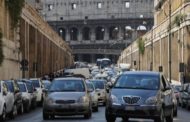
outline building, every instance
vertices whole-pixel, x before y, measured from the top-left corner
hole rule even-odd
[[[70,46],[73,50],[75,61],[84,61],[93,63],[96,62],[96,59],[105,57],[109,58],[114,62],[116,62],[122,50],[130,44],[137,37],[143,34],[152,28],[153,24],[153,16],[154,0],[43,0],[43,7],[42,14],[44,18],[59,34]]]
[[[143,37],[142,35],[142,40],[144,40],[144,47],[145,49],[143,54],[140,53],[138,45],[138,40],[137,40],[122,52],[120,57],[117,63],[131,63],[133,68],[141,70],[151,70],[163,72],[167,78],[175,81],[186,82],[190,82],[190,40],[189,42],[190,34],[190,0],[155,0],[154,9],[155,7],[154,20],[155,24],[152,30],[148,31]],[[171,29],[169,28],[171,24]]]
[[[42,1],[40,0],[26,0],[24,1],[28,3],[26,4],[28,4],[38,11],[38,12],[42,10],[43,6]]]

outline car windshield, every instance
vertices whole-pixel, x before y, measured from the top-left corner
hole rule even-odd
[[[85,90],[84,84],[82,80],[54,80],[51,85],[49,89],[50,92],[84,92]]]
[[[40,87],[39,80],[32,80],[32,82],[35,88],[39,88]]]
[[[33,92],[33,88],[32,84],[27,82],[26,85],[29,92]]]
[[[21,92],[26,92],[26,88],[24,84],[20,84],[19,82],[18,86],[19,84],[19,88]]]
[[[159,76],[155,75],[143,75],[133,74],[129,74],[127,75],[121,75],[116,82],[114,86],[114,88],[119,88],[134,89],[142,89],[153,90],[157,90],[159,87]]]
[[[88,88],[93,90],[94,92],[94,87],[92,83],[87,83],[87,86]]]
[[[105,87],[105,82],[104,81],[100,81],[96,80],[98,81],[93,81],[93,83],[95,87],[95,89],[104,89]]]
[[[49,88],[51,84],[51,82],[45,82],[43,83],[45,88],[45,89],[49,89]]]
[[[14,88],[12,82],[7,81],[6,83],[8,87],[11,92],[14,92]]]

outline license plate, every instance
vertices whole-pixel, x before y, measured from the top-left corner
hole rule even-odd
[[[127,106],[126,105],[125,110],[134,111],[135,109],[135,107],[133,106]]]
[[[60,108],[65,109],[69,109],[69,105],[60,105]]]

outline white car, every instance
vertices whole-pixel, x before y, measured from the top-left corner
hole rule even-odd
[[[15,117],[17,113],[17,109],[14,109],[14,98],[13,94],[10,93],[8,89],[8,87],[5,83],[4,81],[0,81],[0,120],[3,121],[6,119],[6,115],[9,114],[10,114],[12,119],[13,118]]]
[[[98,96],[96,92],[95,88],[92,82],[88,81],[86,81],[87,86],[90,91],[90,95],[92,103],[92,106],[93,110],[97,112],[98,110]]]
[[[33,82],[32,83],[35,88],[37,93],[37,97],[36,102],[42,105],[43,101],[43,87],[41,79],[37,78],[33,78],[29,80]]]

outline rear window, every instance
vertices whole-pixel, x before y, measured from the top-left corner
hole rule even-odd
[[[35,88],[39,88],[40,86],[39,80],[31,80]]]
[[[103,81],[93,81],[93,82],[95,89],[104,89],[105,87],[105,82]]]
[[[8,87],[11,92],[15,92],[14,91],[13,83],[8,81],[6,83]]]
[[[49,91],[54,92],[83,92],[85,91],[85,87],[83,81],[79,80],[54,80],[51,85],[49,89]]]
[[[19,84],[19,88],[21,92],[26,92],[26,89],[25,84],[19,83],[18,86]]]

